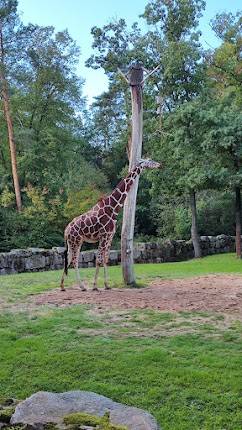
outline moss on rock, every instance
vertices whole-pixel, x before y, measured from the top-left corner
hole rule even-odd
[[[15,410],[15,407],[3,407],[0,411],[0,422],[5,423],[10,423],[11,416],[12,416]]]
[[[64,423],[69,426],[70,430],[81,430],[82,426],[86,425],[87,426],[91,426],[98,430],[128,430],[126,426],[122,426],[114,424],[110,422],[110,416],[109,412],[107,412],[101,417],[85,413],[75,413],[68,415],[64,417]]]
[[[80,413],[74,413],[66,416],[63,421],[66,425],[70,425],[74,428],[78,427],[81,425],[85,425],[96,426],[100,424],[100,417],[99,417],[85,413]]]
[[[58,430],[59,428],[57,424],[55,423],[50,422],[43,424],[39,423],[35,424],[21,424],[23,423],[15,424],[10,424],[8,423],[4,424],[3,429],[6,430],[49,430]],[[63,430],[63,425],[62,428]]]
[[[49,422],[45,424],[44,425],[44,430],[58,430],[59,427],[58,426],[56,423]]]
[[[2,407],[9,406],[16,404],[16,400],[12,398],[7,398],[0,396],[0,410]]]
[[[4,425],[3,429],[6,430],[26,430],[26,424],[9,424]]]

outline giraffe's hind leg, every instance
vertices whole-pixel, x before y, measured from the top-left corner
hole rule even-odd
[[[65,275],[66,277],[65,271],[66,270],[64,270],[62,275],[60,287],[61,289],[61,291],[65,291],[64,283]]]
[[[86,289],[83,282],[80,277],[79,267],[79,260],[80,250],[83,242],[82,241],[80,245],[73,250],[73,254],[72,259],[74,269],[75,268],[77,283],[79,287],[80,287],[82,291],[86,291]]]
[[[97,285],[98,276],[100,267],[100,265],[97,261],[96,264],[96,269],[95,274],[93,287],[93,291],[99,291]]]
[[[78,269],[79,261],[80,249],[82,245],[83,242],[75,246],[69,242],[67,242],[67,255],[65,258],[65,265],[61,280],[61,291],[65,291],[64,284],[65,277],[67,276],[68,270],[71,264],[72,264],[75,269],[77,282],[78,286],[80,287],[82,291],[86,291],[86,289],[83,283],[80,278],[79,267]]]
[[[65,291],[64,283],[65,277],[66,277],[68,273],[68,269],[72,261],[72,251],[71,246],[69,242],[66,242],[66,247],[64,259],[64,268],[61,280],[61,284],[60,285],[61,291]]]
[[[103,237],[100,241],[96,260],[96,269],[93,287],[93,290],[98,290],[97,285],[97,280],[100,266],[103,265],[104,267],[104,285],[106,290],[107,290],[111,289],[109,285],[108,284],[108,273],[107,265],[109,258],[109,251],[111,244],[113,236],[113,235]]]

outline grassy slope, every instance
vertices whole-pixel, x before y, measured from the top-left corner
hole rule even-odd
[[[186,334],[173,336],[139,337],[122,337],[122,327],[90,312],[87,307],[73,306],[72,308],[58,309],[45,308],[29,313],[17,313],[5,312],[0,315],[0,395],[23,398],[38,390],[63,391],[74,389],[91,390],[110,397],[115,400],[147,409],[155,415],[164,430],[223,430],[241,430],[242,415],[240,414],[241,398],[241,361],[240,324],[235,324],[224,332],[201,324],[200,330],[194,334]],[[136,271],[141,281],[156,277],[175,277],[199,275],[207,273],[242,273],[242,264],[232,255],[221,255],[197,261],[157,265],[136,265]],[[56,286],[60,273],[54,272],[40,273],[1,277],[1,295],[12,302],[22,300],[29,294],[33,294]],[[132,311],[132,322],[141,330],[157,328],[163,331],[167,328],[167,323],[176,324],[176,315],[149,311]],[[120,284],[120,268],[114,267],[111,270],[112,283]],[[93,270],[84,270],[85,277],[93,276]],[[192,323],[192,314],[186,313],[187,323]],[[93,329],[97,332],[95,336],[90,335],[88,329]],[[113,326],[116,331],[114,335],[107,332]],[[68,282],[73,282],[73,274]]]

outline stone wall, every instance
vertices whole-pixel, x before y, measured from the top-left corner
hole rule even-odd
[[[56,247],[51,249],[30,248],[13,250],[7,253],[0,253],[0,275],[15,273],[54,270],[63,268],[64,254],[64,247]],[[136,263],[155,263],[180,261],[189,259],[194,257],[192,242],[181,240],[166,240],[159,243],[136,243],[134,249],[134,259]],[[232,236],[221,235],[217,236],[201,236],[201,245],[203,256],[218,253],[234,252],[235,248],[235,238]],[[96,250],[80,252],[80,267],[95,267]],[[116,265],[120,263],[121,258],[120,251],[115,250],[111,250],[109,265]]]

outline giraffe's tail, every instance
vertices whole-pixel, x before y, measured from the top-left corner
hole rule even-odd
[[[66,246],[64,253],[64,271],[67,276],[68,274],[68,243],[67,240],[65,244]]]

